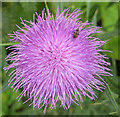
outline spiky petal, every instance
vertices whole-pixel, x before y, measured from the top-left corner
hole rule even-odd
[[[10,35],[14,38],[10,41],[19,42],[19,44],[14,45],[8,48],[14,51],[7,56],[6,60],[12,63],[3,69],[8,70],[11,68],[16,68],[10,73],[9,86],[13,82],[12,86],[13,90],[19,91],[17,90],[23,87],[23,90],[17,98],[21,99],[23,96],[27,96],[29,98],[24,103],[30,100],[33,102],[29,105],[33,105],[33,109],[36,105],[40,110],[44,105],[44,113],[49,103],[51,109],[56,108],[56,104],[59,99],[61,101],[61,105],[66,109],[70,108],[71,100],[77,104],[78,100],[77,96],[79,96],[80,100],[83,101],[82,96],[87,96],[91,99],[95,99],[97,97],[93,91],[93,87],[94,88],[101,91],[106,87],[104,81],[101,76],[107,76],[112,75],[107,71],[111,71],[106,67],[111,64],[103,60],[108,58],[104,55],[103,55],[98,52],[106,51],[99,48],[107,41],[102,41],[98,38],[91,36],[91,35],[96,33],[100,33],[100,31],[96,31],[100,28],[93,25],[92,27],[90,23],[81,21],[78,17],[81,13],[79,9],[77,9],[71,13],[69,13],[70,9],[65,9],[59,16],[59,10],[58,8],[55,18],[48,13],[48,17],[42,10],[42,17],[36,13],[37,17],[37,22],[35,22],[35,14],[32,21],[21,20],[24,27],[20,28],[18,25],[19,30]],[[78,35],[73,39],[73,35],[77,29],[79,29]]]

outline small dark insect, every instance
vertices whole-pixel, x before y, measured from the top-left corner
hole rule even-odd
[[[77,38],[77,37],[79,34],[79,29],[75,29],[77,30],[73,33],[73,38]]]

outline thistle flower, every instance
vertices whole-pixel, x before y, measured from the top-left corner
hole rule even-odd
[[[93,90],[94,89],[101,91],[106,88],[104,79],[102,79],[102,76],[107,76],[112,75],[107,71],[111,71],[106,67],[111,64],[107,62],[103,59],[107,59],[107,57],[99,52],[106,51],[99,48],[107,41],[101,41],[100,39],[93,36],[92,35],[96,33],[101,33],[97,30],[101,27],[92,26],[91,23],[85,22],[80,21],[79,17],[81,13],[79,9],[74,10],[72,13],[69,13],[70,9],[65,9],[59,16],[59,9],[57,9],[56,18],[48,12],[48,15],[44,14],[45,8],[42,12],[42,17],[36,13],[37,18],[37,22],[35,22],[35,14],[33,17],[33,22],[31,21],[21,20],[21,24],[23,24],[23,27],[16,26],[20,29],[13,33],[15,34],[10,34],[10,37],[12,37],[11,41],[16,42],[20,43],[7,48],[13,51],[6,57],[6,61],[12,62],[8,66],[3,69],[8,70],[12,68],[16,68],[9,74],[10,78],[9,81],[9,85],[12,83],[11,89],[14,87],[13,91],[16,90],[16,93],[21,87],[22,91],[18,97],[18,101],[24,96],[29,97],[24,103],[30,100],[32,103],[29,105],[33,105],[33,109],[36,105],[40,110],[44,105],[44,114],[46,111],[46,109],[49,105],[51,109],[56,108],[56,104],[60,99],[61,105],[65,109],[71,108],[70,107],[71,102],[78,104],[78,95],[81,102],[85,95],[91,99],[95,99],[96,96]]]

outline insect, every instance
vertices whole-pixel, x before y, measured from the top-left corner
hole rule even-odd
[[[74,33],[73,34],[73,38],[77,38],[77,37],[79,34],[79,29],[76,29]]]

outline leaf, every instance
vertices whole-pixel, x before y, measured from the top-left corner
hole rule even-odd
[[[5,59],[7,55],[7,52],[5,47],[3,45],[2,48],[2,62],[1,71],[3,66],[4,68],[6,66],[6,62]]]
[[[37,7],[37,2],[21,2],[21,4],[24,10],[25,14],[29,15],[27,16],[32,16],[34,14],[30,13],[34,11],[34,13],[37,9],[36,5]]]
[[[2,105],[3,109],[3,110],[5,114],[5,115],[9,115],[7,114],[12,115],[16,114],[16,109],[18,109],[22,107],[23,106],[22,101],[21,99],[19,102],[16,100],[16,98],[20,93],[19,89],[17,93],[13,92],[12,93],[12,89],[10,87],[7,91],[2,94],[2,101],[3,107]]]
[[[111,115],[118,115],[118,112],[110,112],[112,113],[108,113]]]
[[[105,54],[110,57],[114,59],[120,60],[120,56],[118,56],[119,52],[120,52],[120,48],[118,48],[120,45],[120,43],[118,43],[120,40],[120,34],[118,37],[118,32],[117,30],[110,32],[103,32],[103,33],[96,35],[102,40],[110,40],[108,41],[102,46],[104,50],[108,50],[112,51],[112,53],[110,52],[102,52]]]
[[[115,78],[118,76],[117,75],[117,69],[115,68],[117,68],[116,64],[116,60],[112,58],[111,61],[112,59],[112,70],[114,79],[119,80]]]
[[[9,73],[13,70],[9,70],[8,73],[5,73],[5,71],[2,72],[2,78],[3,82],[2,85],[2,89],[0,90],[0,94],[4,92],[11,87],[9,86],[8,85]]]
[[[9,84],[7,83],[3,85],[5,86],[2,87],[2,89],[0,89],[0,94],[4,92],[11,87],[7,85]]]
[[[97,24],[97,19],[98,9],[96,9],[96,10],[93,17],[92,21],[94,26],[98,25]]]
[[[120,60],[120,57],[118,55],[120,51],[119,52],[118,48],[120,45],[118,45],[119,43],[118,42],[118,38],[120,39],[120,35],[119,37],[115,36],[117,37],[115,37],[111,39],[105,44],[103,45],[103,49],[112,51],[112,53],[110,52],[104,52],[104,54],[108,55],[110,57],[115,59]]]
[[[4,43],[9,42],[9,38],[8,34],[10,34],[18,28],[14,25],[16,24],[20,24],[20,15],[22,17],[23,12],[20,4],[16,2],[6,2],[8,3],[3,3],[4,8],[3,6],[2,19],[3,28],[2,32],[3,30],[2,34],[3,32],[2,38],[3,36],[2,42]]]
[[[114,4],[110,6],[107,6],[110,4],[106,3],[102,4],[104,3],[102,3],[100,7],[101,11],[102,20],[102,24],[103,28],[106,28],[106,31],[111,31],[115,30],[115,27],[118,21],[118,5]]]

